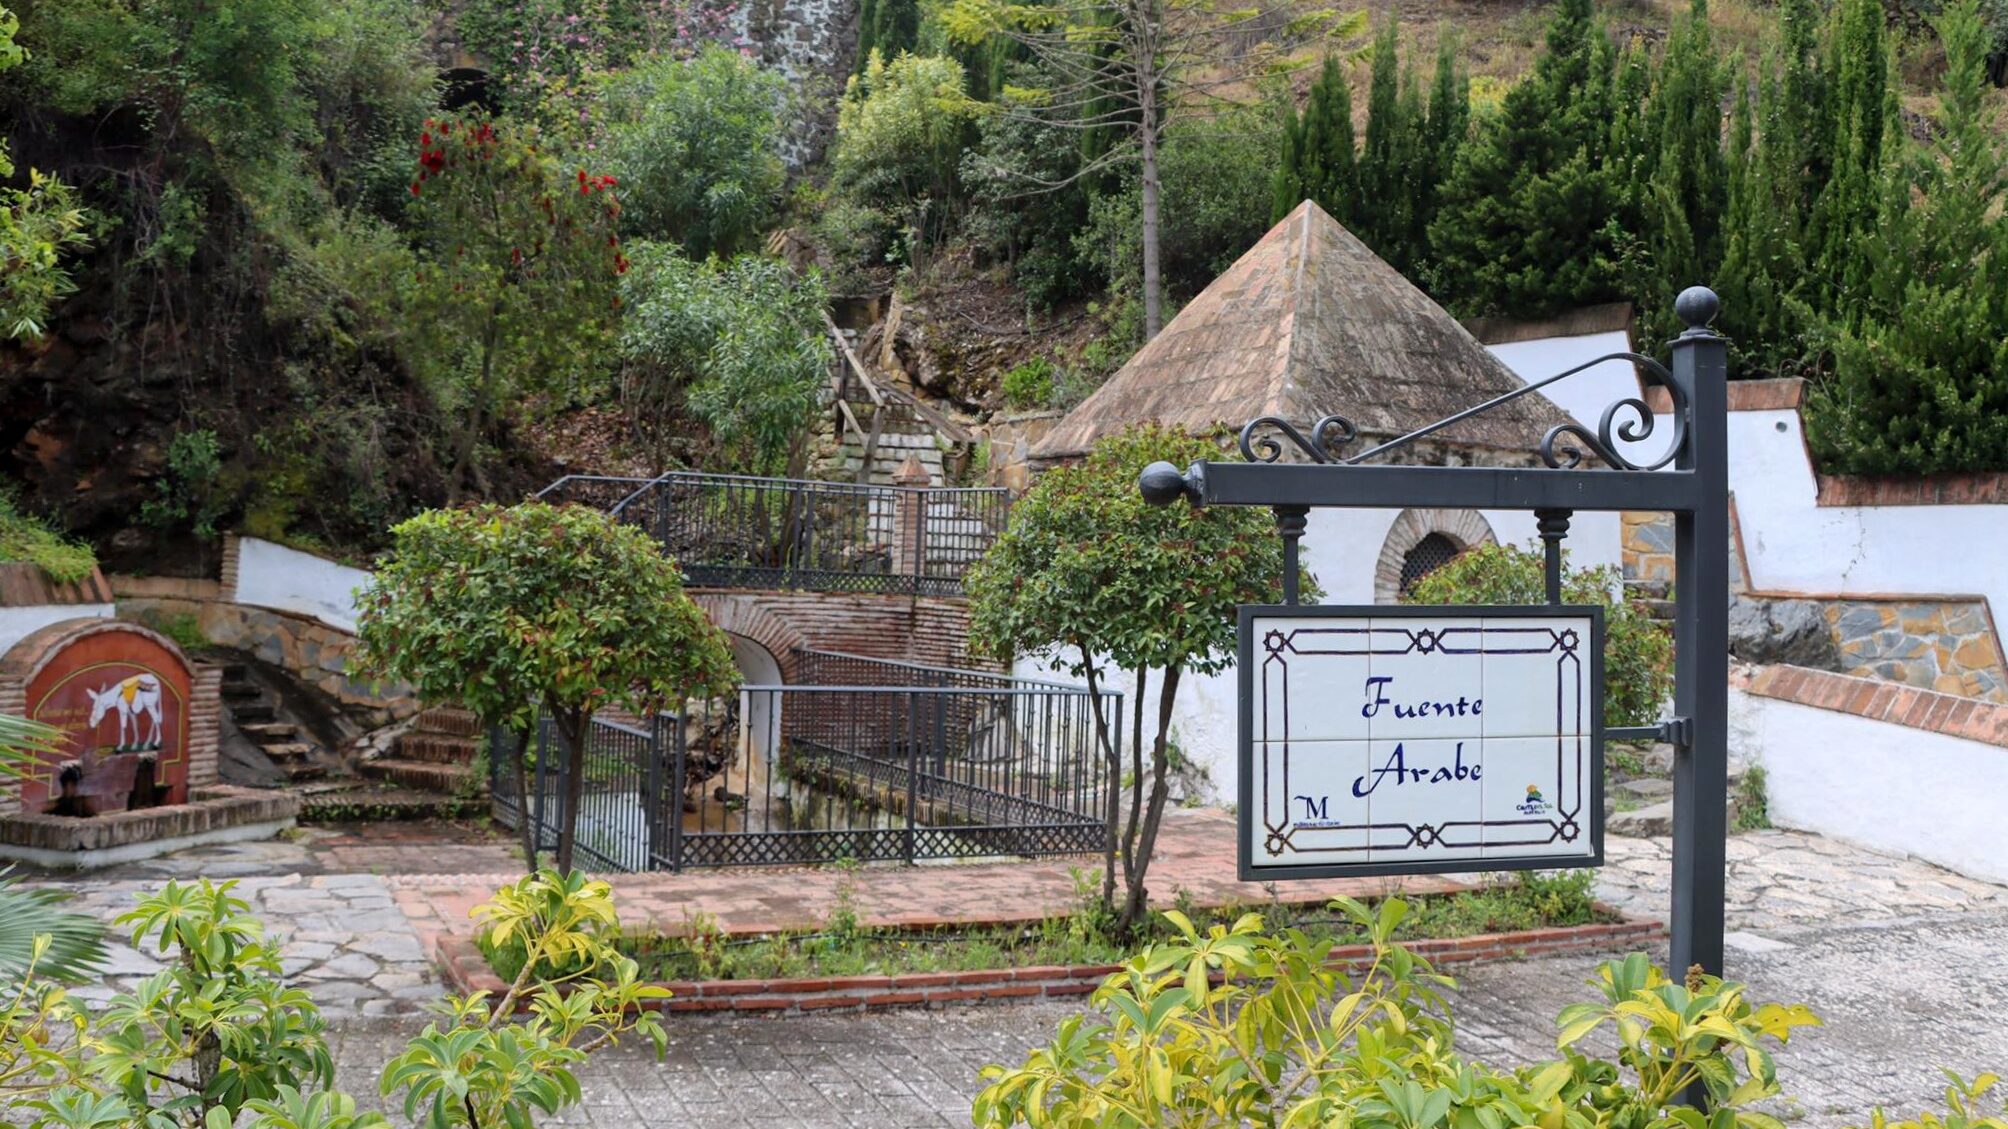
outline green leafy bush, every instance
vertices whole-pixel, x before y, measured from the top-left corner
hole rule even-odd
[[[1064,1020],[1051,1044],[1033,1051],[1020,1067],[987,1066],[988,1085],[973,1103],[976,1125],[1262,1127],[1344,1124],[1410,1129],[1482,1129],[1505,1126],[1663,1126],[1682,1129],[1780,1129],[1779,1121],[1750,1107],[1779,1091],[1768,1042],[1784,1043],[1795,1029],[1820,1022],[1804,1007],[1751,1003],[1740,985],[1701,975],[1673,984],[1639,953],[1599,968],[1603,1001],[1566,1008],[1560,1015],[1559,1060],[1511,1071],[1467,1060],[1453,1049],[1454,1026],[1442,990],[1453,982],[1390,940],[1408,907],[1394,898],[1373,909],[1345,898],[1335,903],[1371,935],[1376,956],[1357,974],[1328,964],[1331,941],[1267,929],[1257,913],[1201,931],[1175,911],[1167,915],[1181,935],[1131,958],[1093,994],[1090,1014]],[[1714,1116],[1678,1104],[1684,1088],[1698,1082],[1707,1092]],[[1591,1034],[1612,1027],[1619,1050],[1611,1059],[1588,1050]]]
[[[10,1124],[35,1129],[388,1129],[392,1123],[332,1087],[334,1069],[320,1013],[307,993],[282,983],[277,949],[229,883],[170,883],[118,920],[133,927],[133,944],[162,954],[164,968],[95,1011],[50,979],[53,960],[38,960],[0,994],[0,1102]],[[638,982],[635,965],[610,947],[617,920],[606,883],[545,871],[504,887],[475,912],[488,943],[519,946],[529,958],[498,1001],[478,993],[445,1001],[446,1020],[429,1023],[384,1069],[379,1087],[386,1098],[401,1095],[406,1120],[432,1129],[525,1129],[581,1099],[575,1068],[594,1050],[635,1033],[662,1050],[666,1037],[655,1010],[668,991]],[[592,971],[541,977],[531,969],[551,964],[577,965]],[[46,934],[37,941],[38,957],[52,952]]]
[[[1621,578],[1613,567],[1573,568],[1563,563],[1563,602],[1600,605],[1605,609],[1605,725],[1632,726],[1656,723],[1662,703],[1671,690],[1672,643],[1669,634],[1639,606],[1623,597]],[[1544,558],[1541,550],[1507,545],[1483,545],[1469,549],[1416,583],[1404,597],[1405,602],[1430,605],[1465,604],[1523,605],[1545,603]]]
[[[88,578],[97,566],[95,554],[87,544],[67,539],[40,520],[23,511],[11,492],[0,489],[0,561],[23,561],[33,563],[56,583],[74,583]]]
[[[222,473],[221,447],[215,431],[206,428],[177,433],[167,447],[165,472],[156,482],[155,496],[142,502],[139,520],[162,530],[186,529],[204,540],[217,535],[217,524],[230,504],[219,483]]]
[[[1035,357],[1008,370],[1002,378],[1001,389],[1006,401],[1010,406],[1023,409],[1047,406],[1053,398],[1055,369],[1051,361],[1043,357]]]
[[[814,418],[818,391],[827,380],[830,350],[821,320],[827,300],[818,277],[797,277],[784,263],[758,256],[695,261],[664,245],[637,244],[634,264],[623,285],[627,308],[619,345],[632,366],[627,392],[640,417],[656,416],[678,396],[710,429],[725,468],[765,475],[784,471]]]
[[[905,258],[915,246],[930,246],[952,230],[963,199],[958,166],[981,107],[964,93],[965,74],[959,63],[946,57],[903,54],[888,61],[874,51],[861,73],[850,79],[838,112],[837,133],[830,160],[834,188],[851,202],[875,211],[893,236],[885,245],[855,248],[874,260],[888,253]]]
[[[605,100],[607,156],[623,187],[623,224],[638,238],[675,240],[694,257],[743,251],[753,243],[772,210],[783,182],[778,114],[787,99],[785,78],[722,46],[709,45],[692,58],[659,57],[647,60],[611,80]]]

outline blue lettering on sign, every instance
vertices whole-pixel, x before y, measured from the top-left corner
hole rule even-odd
[[[1456,744],[1454,763],[1446,766],[1412,768],[1407,765],[1403,743],[1398,743],[1384,764],[1357,778],[1351,787],[1354,797],[1366,797],[1391,776],[1394,787],[1410,783],[1423,784],[1436,784],[1450,782],[1477,781],[1481,779],[1482,765],[1465,765],[1462,758],[1464,742],[1460,741]]]
[[[1386,706],[1395,718],[1406,719],[1429,717],[1476,717],[1482,714],[1482,699],[1468,699],[1461,696],[1454,701],[1439,701],[1421,700],[1406,704],[1394,701],[1387,696],[1393,681],[1392,676],[1373,676],[1366,680],[1365,692],[1368,700],[1361,710],[1362,717],[1372,719]]]

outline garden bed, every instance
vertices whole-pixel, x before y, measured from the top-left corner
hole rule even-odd
[[[765,1012],[877,1009],[1080,996],[1093,991],[1135,947],[1108,940],[1089,915],[1075,914],[1026,925],[864,928],[840,908],[824,928],[805,933],[736,936],[719,932],[698,914],[677,929],[631,933],[618,946],[641,965],[641,977],[671,990],[663,1010]],[[1519,880],[1467,892],[1409,898],[1411,912],[1398,938],[1413,952],[1440,964],[1569,951],[1638,949],[1663,933],[1659,922],[1630,918],[1589,897],[1586,871],[1583,877]],[[1254,910],[1275,928],[1295,928],[1333,943],[1331,963],[1350,966],[1371,957],[1371,947],[1348,919],[1321,904],[1272,903],[1211,909],[1179,906],[1202,929]],[[520,957],[486,951],[470,936],[442,936],[437,956],[456,990],[501,992],[520,967]],[[1172,927],[1160,917],[1146,930],[1146,941],[1169,936]]]

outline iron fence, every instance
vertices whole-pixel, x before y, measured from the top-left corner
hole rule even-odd
[[[1004,530],[1009,493],[1001,488],[898,487],[674,471],[650,480],[568,475],[539,494],[545,500],[593,505],[650,532],[681,565],[693,585],[704,586],[958,596],[963,575]]]
[[[1106,749],[1098,737],[1093,704],[1084,688],[822,652],[808,658],[826,673],[846,672],[905,684],[744,686],[734,697],[693,702],[651,720],[596,718],[587,743],[575,858],[589,870],[631,870],[856,861],[904,861],[1013,855],[1097,854],[1105,846],[1110,754],[1119,759],[1124,705],[1119,695],[1103,695]],[[554,846],[569,768],[547,720],[539,725],[529,752],[528,803],[520,796],[508,756],[491,757],[495,813],[507,825],[528,817],[542,846]]]

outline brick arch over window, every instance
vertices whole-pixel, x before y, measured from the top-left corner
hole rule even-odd
[[[1483,516],[1474,510],[1428,509],[1411,508],[1402,512],[1393,524],[1380,551],[1375,574],[1375,599],[1377,603],[1395,603],[1401,590],[1403,566],[1410,552],[1427,537],[1438,535],[1452,542],[1459,551],[1497,541],[1494,532]]]

